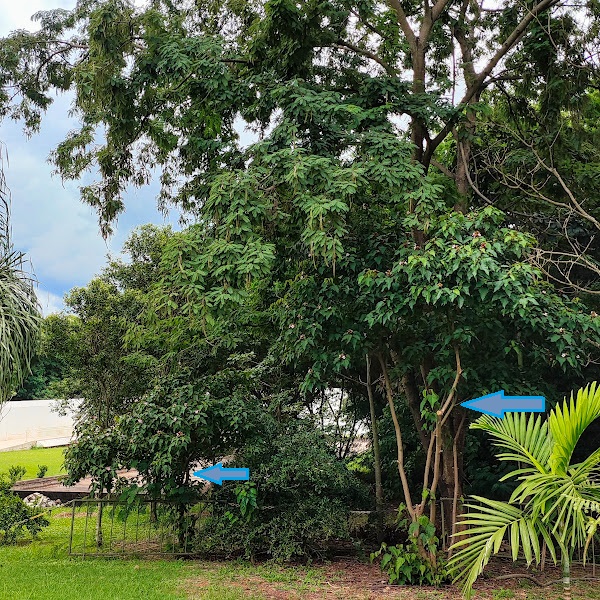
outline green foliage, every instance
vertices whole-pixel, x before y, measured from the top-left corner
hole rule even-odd
[[[11,487],[22,477],[26,470],[22,467],[16,466],[9,469],[8,473],[0,473],[0,544],[6,545],[15,543],[24,536],[26,530],[34,539],[40,531],[50,523],[41,509],[27,506],[23,500],[11,491]]]
[[[163,249],[172,235],[170,228],[147,225],[134,230],[124,243],[122,257],[112,258],[99,277],[90,282],[86,287],[72,289],[64,301],[71,314],[50,315],[43,321],[39,345],[33,364],[33,373],[19,392],[20,397],[86,398],[80,409],[81,414],[109,420],[148,388],[155,360],[152,349],[142,354],[125,346],[127,332],[139,323],[139,316],[145,307],[145,295],[158,277],[158,270]]]
[[[210,364],[215,370],[205,372],[202,377],[196,377],[189,371],[183,370],[157,381],[150,391],[107,425],[99,419],[82,420],[77,425],[77,441],[68,448],[64,456],[69,481],[77,481],[88,474],[92,476],[95,486],[111,490],[117,481],[117,471],[124,466],[137,469],[144,480],[144,491],[153,496],[164,496],[172,500],[187,503],[196,499],[200,491],[199,483],[190,480],[189,474],[194,464],[226,455],[241,445],[255,426],[261,409],[257,394],[260,387],[261,370],[252,368],[252,357],[245,356],[222,365],[218,357],[214,363],[205,363],[207,370]]]
[[[257,490],[255,482],[247,482],[246,484],[238,486],[235,490],[236,501],[239,507],[242,518],[248,521],[252,519],[254,512],[258,508],[257,499]]]
[[[25,466],[17,465],[13,465],[8,468],[8,480],[10,483],[10,488],[16,482],[23,478],[26,472]]]
[[[224,487],[213,491],[213,498],[218,502],[210,519],[201,525],[197,535],[199,551],[208,553],[219,552],[227,555],[264,556],[279,560],[288,560],[301,557],[305,558],[326,553],[330,543],[349,539],[348,526],[348,509],[365,506],[366,491],[327,446],[322,434],[311,429],[302,421],[281,423],[269,419],[266,423],[269,429],[260,429],[242,448],[234,463],[250,468],[252,483],[237,486],[234,490]],[[238,505],[239,517],[227,505],[233,501]]]
[[[37,345],[37,338],[41,320],[39,306],[33,285],[33,277],[25,268],[25,254],[14,250],[10,238],[8,193],[5,187],[3,155],[0,155],[0,404],[8,400],[30,372],[32,359]]]
[[[36,478],[43,478],[45,477],[48,470],[48,466],[46,465],[38,465],[38,469],[37,471]]]
[[[77,318],[63,317],[64,321],[71,319],[59,334],[66,338],[62,342],[66,350],[69,367],[69,380],[75,385],[66,398],[72,398],[77,394],[85,399],[79,409],[79,415],[100,420],[107,424],[147,389],[149,375],[145,368],[127,360],[132,353],[124,347],[124,338],[129,325],[135,321],[143,307],[143,300],[136,290],[120,290],[117,286],[99,278],[92,280],[85,288],[73,288],[65,299],[65,303]]]
[[[371,554],[371,562],[380,558],[379,567],[388,575],[390,584],[403,585],[433,585],[437,586],[448,581],[449,576],[444,558],[438,551],[438,539],[435,534],[435,527],[425,515],[421,515],[418,520],[410,524],[408,531],[408,543],[389,546],[384,542],[379,549]],[[429,557],[434,556],[434,563]],[[429,554],[423,554],[424,549]]]
[[[581,213],[554,172],[547,179],[530,138],[539,137],[545,159],[561,131],[594,129],[594,111],[582,111],[592,75],[584,57],[594,56],[597,16],[592,5],[583,7],[580,26],[559,5],[502,5],[498,11],[481,11],[475,3],[435,5],[324,2],[299,4],[288,0],[220,5],[203,1],[191,6],[157,2],[138,7],[120,0],[78,3],[73,10],[40,13],[40,31],[15,33],[0,42],[0,109],[35,129],[55,90],[72,90],[80,127],[60,144],[51,157],[62,177],[75,180],[94,170],[99,179],[82,187],[82,200],[96,210],[104,236],[124,208],[123,194],[129,185],[143,186],[160,171],[160,205],[172,202],[191,214],[196,224],[175,235],[151,235],[156,243],[142,244],[138,271],[113,264],[108,275],[70,298],[80,319],[75,332],[86,351],[72,354],[92,375],[87,379],[73,373],[98,423],[82,424],[80,445],[69,454],[73,477],[92,471],[96,481],[112,484],[119,464],[136,464],[145,474],[147,483],[174,495],[191,493],[186,479],[191,459],[210,458],[209,442],[224,453],[241,450],[254,430],[265,432],[258,413],[272,411],[295,419],[318,391],[361,380],[365,355],[382,358],[398,400],[405,391],[406,413],[400,416],[407,443],[427,449],[430,431],[440,435],[446,453],[456,438],[458,474],[443,460],[439,479],[448,490],[461,480],[463,444],[454,402],[501,388],[517,393],[562,389],[562,378],[581,379],[596,361],[600,326],[593,306],[548,283],[570,268],[542,270],[539,246],[551,247],[536,219]],[[569,149],[561,164],[574,174],[584,198],[595,198],[595,138],[580,131],[563,146]],[[513,187],[493,180],[496,171],[533,174],[517,208],[512,202]],[[421,494],[422,453],[406,453],[411,490]],[[513,131],[483,135],[477,125],[495,117],[495,108],[512,123]],[[441,432],[432,427],[451,392],[453,401]],[[238,134],[240,118],[259,138],[249,145]],[[382,441],[388,470],[398,449]],[[212,392],[220,376],[230,389]],[[97,329],[103,343],[89,352]],[[229,360],[242,365],[240,374],[232,375]],[[479,74],[487,53],[495,58]]]
[[[15,395],[15,399],[63,398],[71,396],[80,397],[81,392],[80,384],[74,376],[71,369],[72,365],[69,343],[77,323],[76,317],[53,314],[44,318],[41,324],[38,343],[32,362],[32,371]]]

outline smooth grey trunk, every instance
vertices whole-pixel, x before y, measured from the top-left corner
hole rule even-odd
[[[380,544],[383,540],[384,534],[383,529],[384,521],[382,480],[380,450],[374,398],[372,387],[371,374],[371,360],[367,353],[366,358],[367,382],[366,384],[369,402],[371,421],[371,430],[374,460],[375,485],[376,501],[377,525],[377,539]]]
[[[561,559],[562,560],[563,588],[563,600],[571,600],[571,579],[570,574],[571,558],[568,552],[563,551]]]

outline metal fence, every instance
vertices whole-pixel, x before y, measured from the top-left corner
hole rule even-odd
[[[69,554],[73,556],[103,556],[108,557],[138,555],[179,556],[187,556],[193,553],[192,536],[195,523],[205,508],[201,505],[194,507],[194,512],[184,512],[184,506],[176,503],[158,500],[137,499],[133,504],[109,498],[95,499],[84,498],[73,501],[72,505]]]
[[[192,556],[196,553],[195,540],[199,520],[207,518],[212,514],[216,503],[209,499],[190,508],[170,501],[138,498],[131,504],[122,500],[107,498],[96,499],[90,498],[72,500],[69,555],[82,557],[103,556],[107,557],[128,556]],[[437,503],[437,526],[441,550],[447,550],[452,543],[452,498],[441,498]],[[588,549],[587,560],[596,571],[596,557],[600,555],[600,539],[596,535]],[[352,514],[364,517],[365,525],[376,514],[371,511],[357,511]],[[583,552],[580,548],[573,557],[575,562],[583,561]],[[498,555],[511,558],[507,550]],[[394,515],[390,513],[392,524]]]

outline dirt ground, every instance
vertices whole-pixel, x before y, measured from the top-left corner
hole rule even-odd
[[[258,599],[271,600],[382,600],[394,599],[417,600],[458,600],[463,597],[456,586],[426,587],[391,586],[377,566],[351,559],[339,559],[327,564],[312,567],[308,575],[302,568],[293,570],[294,575],[285,574],[285,568],[281,566],[280,577],[271,569],[248,571],[244,569],[237,573],[230,565],[226,567],[226,574],[217,575],[221,563],[208,563],[206,577],[197,575],[188,579],[185,588],[190,600],[201,600],[208,590],[215,589],[215,575],[219,580],[219,586],[241,591],[248,600]],[[527,570],[525,565],[515,565],[509,560],[497,560],[486,569],[485,575],[480,578],[475,587],[475,599],[496,600],[503,598],[511,598],[525,600],[557,600],[562,597],[562,586],[551,582],[560,581],[560,569],[548,566],[543,573]],[[596,570],[597,580],[591,580],[594,576],[592,567],[575,566],[573,574],[574,581],[572,589],[574,599],[588,600],[600,600],[600,565]],[[530,578],[505,578],[505,575],[524,574]]]

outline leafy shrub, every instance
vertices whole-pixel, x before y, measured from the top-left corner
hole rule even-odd
[[[250,468],[252,482],[234,487],[225,486],[215,491],[216,504],[210,518],[201,522],[197,538],[200,551],[249,557],[259,555],[281,560],[310,556],[325,552],[332,541],[349,540],[348,521],[348,509],[364,506],[368,499],[367,491],[333,454],[320,433],[302,423],[294,421],[283,425],[272,422],[268,432],[246,445],[236,458],[236,464]]]
[[[417,522],[412,522],[408,528],[408,543],[389,546],[383,543],[378,551],[371,554],[371,561],[381,557],[380,567],[388,576],[390,584],[409,585],[433,585],[437,586],[448,580],[449,576],[443,558],[437,551],[438,539],[435,535],[435,527],[426,515],[422,515]],[[435,565],[420,552],[421,548],[436,555]]]
[[[49,523],[42,510],[27,506],[23,500],[11,491],[12,487],[25,471],[22,467],[10,467],[8,474],[0,473],[0,544],[11,544],[24,535],[26,529],[33,538]]]
[[[7,476],[10,483],[9,488],[11,487],[24,476],[26,472],[26,468],[19,466],[10,466],[8,470],[8,474]],[[0,475],[5,481],[6,475],[0,473]]]
[[[92,419],[79,421],[76,428],[77,440],[65,451],[65,466],[68,474],[67,485],[76,482],[90,474],[92,478],[92,490],[114,490],[118,485],[118,471],[122,468],[136,468],[145,482],[142,490],[151,497],[160,497],[190,505],[198,501],[200,486],[189,481],[188,474],[194,463],[206,461],[210,457],[227,454],[243,442],[245,430],[253,421],[253,415],[261,409],[249,392],[246,381],[236,369],[231,368],[212,377],[207,376],[200,381],[190,382],[191,375],[187,372],[161,380],[143,399],[133,404],[128,412],[115,419],[115,423],[107,427]]]
[[[44,478],[47,472],[48,468],[48,466],[46,465],[38,465],[38,469],[36,477],[39,478]]]

